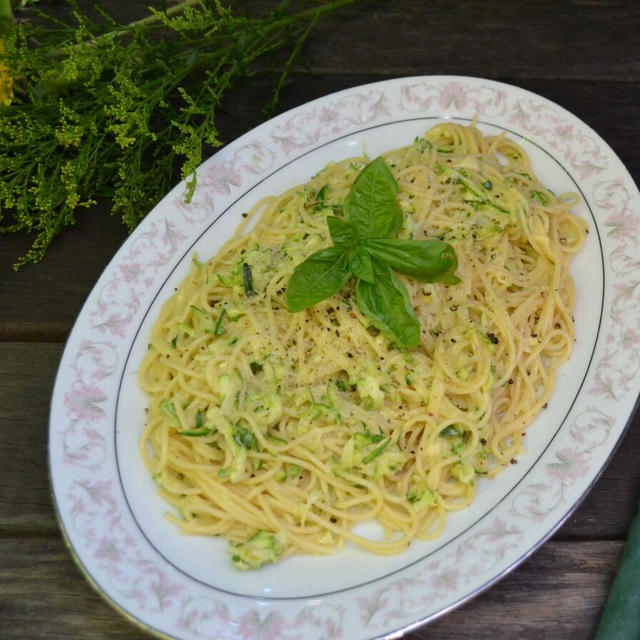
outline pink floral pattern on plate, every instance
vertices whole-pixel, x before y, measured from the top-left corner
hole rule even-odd
[[[534,98],[528,98],[517,103],[512,110],[508,118],[509,124],[517,126],[524,135],[528,134],[543,142],[548,150],[555,154],[577,173],[581,179],[591,178],[607,170],[607,153],[595,135],[588,132],[570,115],[557,110],[554,105],[542,103]]]
[[[376,624],[391,628],[412,613],[417,618],[437,600],[464,589],[474,578],[485,576],[502,561],[508,550],[522,540],[522,530],[515,525],[509,524],[499,518],[495,518],[473,536],[453,547],[439,557],[416,569],[404,572],[402,577],[380,587],[368,595],[356,598],[362,624],[366,628]]]
[[[176,223],[165,218],[155,220],[145,229],[135,233],[127,244],[126,254],[121,255],[117,265],[109,271],[109,278],[101,278],[96,303],[89,316],[92,327],[101,333],[124,338],[127,330],[140,309],[141,295],[157,282],[157,275],[170,264],[179,249],[187,238],[180,230]]]
[[[593,131],[559,106],[521,89],[482,79],[438,76],[392,80],[344,91],[304,105],[258,127],[205,162],[199,170],[199,186],[191,204],[183,203],[178,187],[146,219],[121,248],[96,285],[72,333],[61,362],[53,398],[50,431],[50,458],[52,481],[62,528],[80,565],[110,601],[142,625],[177,639],[223,638],[248,640],[397,637],[396,630],[433,618],[478,592],[520,561],[556,529],[594,481],[622,433],[640,388],[640,339],[636,311],[640,306],[640,193],[614,153]],[[369,582],[337,592],[306,599],[278,598],[266,599],[230,594],[200,583],[167,562],[145,538],[122,492],[114,443],[115,404],[129,349],[151,301],[196,238],[208,229],[212,219],[261,178],[329,141],[348,134],[359,136],[373,125],[443,117],[469,120],[475,116],[491,125],[508,129],[544,148],[575,175],[596,219],[604,259],[605,289],[601,333],[580,393],[557,434],[502,501],[488,506],[483,516],[423,558]],[[319,168],[309,166],[309,176]],[[388,147],[399,146],[393,138]]]
[[[66,411],[67,421],[61,437],[63,459],[65,463],[97,468],[105,461],[107,453],[107,444],[105,435],[100,426],[106,415],[106,403],[108,399],[110,378],[114,375],[118,360],[116,348],[113,344],[106,342],[95,342],[81,341],[70,367],[68,386],[63,395],[62,402]]]
[[[421,114],[431,110],[446,115],[450,112],[470,111],[477,115],[490,117],[503,116],[507,107],[507,92],[504,87],[489,84],[471,85],[463,80],[452,80],[440,84],[436,84],[428,80],[419,80],[402,87],[400,97],[400,108],[410,113]]]

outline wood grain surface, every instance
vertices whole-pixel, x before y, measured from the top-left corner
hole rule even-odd
[[[511,2],[459,0],[361,1],[319,24],[303,52],[306,67],[297,66],[282,96],[282,110],[340,89],[392,77],[431,74],[454,74],[485,77],[518,85],[558,102],[595,129],[621,158],[636,181],[640,178],[640,54],[636,43],[640,25],[640,5],[634,1]],[[12,272],[11,263],[28,249],[30,238],[19,235],[0,236],[0,535],[0,638],[22,639],[57,638],[149,638],[97,595],[75,564],[60,535],[50,493],[47,462],[48,414],[52,387],[65,340],[89,292],[127,234],[118,219],[110,216],[108,201],[78,215],[78,224],[55,241],[43,263]],[[539,639],[592,638],[640,495],[640,420],[635,416],[619,449],[589,495],[551,540],[495,586],[430,625],[407,634],[407,639]],[[266,70],[259,70],[252,83],[239,86],[220,113],[219,124],[224,139],[229,142],[264,120],[259,107],[270,98],[270,81]],[[101,4],[118,16],[137,18],[142,5],[113,0]],[[242,2],[257,13],[275,5],[271,1]],[[43,3],[53,11],[62,11],[61,2]]]

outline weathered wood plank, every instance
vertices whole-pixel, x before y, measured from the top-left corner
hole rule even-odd
[[[640,11],[630,11],[630,3],[580,3],[516,2],[493,0],[478,2],[471,0],[452,2],[445,0],[390,2],[379,0],[331,16],[320,22],[304,53],[308,65],[324,73],[358,73],[364,69],[375,69],[378,73],[392,76],[459,73],[462,68],[469,76],[492,77],[601,80],[627,81],[640,79],[640,60],[635,53],[634,43],[640,26]]]
[[[74,563],[61,538],[13,538],[0,540],[0,615],[3,638],[25,639],[64,638],[80,638],[107,639],[124,638],[135,640],[149,637],[110,607],[90,586]]]
[[[461,73],[483,77],[601,80],[606,81],[640,81],[640,61],[635,54],[636,35],[640,27],[640,13],[632,0],[575,0],[571,2],[551,3],[543,0],[521,3],[498,0],[455,0],[431,0],[427,3],[422,0],[358,0],[358,2],[320,20],[303,50],[303,59],[309,67],[329,76],[337,74],[357,75],[374,70],[377,75],[394,76]],[[146,15],[147,4],[125,3],[118,0],[103,0],[100,6],[124,22]],[[241,12],[247,9],[254,16],[265,15],[279,4],[278,0],[232,0],[226,3]],[[58,15],[64,12],[63,3],[48,9]],[[92,2],[82,0],[81,5],[91,8]],[[158,0],[150,3],[159,7],[163,4]]]
[[[503,580],[460,608],[429,625],[406,636],[409,640],[456,640],[467,637],[483,640],[502,638],[561,640],[591,637],[600,615],[602,605],[616,569],[622,546],[620,542],[594,542],[572,543],[550,542]],[[7,640],[63,638],[91,638],[95,640],[117,638],[140,639],[149,637],[113,610],[85,581],[59,538],[10,538],[2,541],[0,560],[0,616],[2,620],[2,637]]]
[[[55,374],[62,351],[62,344],[28,344],[0,343],[0,467],[3,471],[3,479],[0,485],[0,534],[24,532],[43,534],[58,533],[57,521],[53,512],[47,462],[48,422],[48,412]]]
[[[0,340],[64,340],[92,287],[126,236],[125,228],[119,220],[109,215],[107,207],[102,203],[89,210],[78,213],[76,226],[66,230],[54,241],[44,261],[36,265],[27,265],[17,272],[12,271],[12,266],[18,258],[25,254],[30,246],[30,238],[23,234],[0,235]]]

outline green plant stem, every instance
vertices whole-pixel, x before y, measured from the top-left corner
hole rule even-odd
[[[104,33],[92,40],[90,43],[96,46],[108,39],[113,39],[130,34],[132,30],[138,27],[144,27],[160,22],[160,16],[156,12],[144,18],[128,23],[125,27]],[[164,10],[163,14],[170,17],[183,11],[187,8],[198,4],[202,0],[182,0],[182,1]],[[51,57],[59,57],[69,54],[69,48],[58,48],[50,52]],[[75,44],[71,49],[78,49],[81,45]],[[6,0],[0,0],[1,2]]]
[[[0,23],[7,21],[11,21],[13,17],[13,14],[10,0],[0,0]]]
[[[166,9],[123,26],[97,8],[109,27],[97,23],[72,4],[76,26],[47,15],[35,7],[38,21],[17,20],[5,60],[13,77],[13,100],[10,106],[0,106],[0,233],[23,231],[36,235],[31,249],[15,266],[40,260],[55,235],[75,221],[75,212],[82,207],[90,207],[98,196],[112,196],[112,212],[120,214],[130,230],[174,183],[175,170],[181,160],[180,176],[187,180],[187,198],[195,186],[195,169],[201,163],[203,144],[222,145],[215,122],[218,109],[237,79],[251,77],[256,62],[284,49],[288,55],[274,85],[270,109],[277,103],[282,86],[312,29],[321,17],[358,0],[336,0],[297,12],[284,12],[295,3],[282,2],[275,11],[263,17],[237,16],[216,2],[184,0]],[[7,0],[0,0],[5,11]]]

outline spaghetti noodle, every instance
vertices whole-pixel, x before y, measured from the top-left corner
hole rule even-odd
[[[444,239],[456,249],[460,285],[426,284],[402,276],[421,325],[421,343],[416,350],[399,349],[375,329],[359,309],[349,283],[341,292],[301,313],[288,313],[284,301],[285,286],[295,266],[316,250],[331,244],[325,218],[338,210],[367,158],[355,158],[329,165],[306,184],[257,203],[235,234],[213,258],[203,264],[195,260],[189,275],[163,307],[153,331],[139,377],[150,398],[147,424],[141,439],[141,452],[165,499],[179,512],[168,516],[187,533],[226,536],[237,568],[253,568],[293,553],[326,554],[342,549],[346,540],[377,554],[402,553],[414,539],[432,539],[443,531],[448,511],[466,508],[474,498],[479,477],[496,475],[522,451],[525,429],[550,398],[557,368],[568,358],[572,350],[574,289],[567,267],[588,232],[584,221],[570,212],[579,199],[576,194],[555,195],[536,179],[524,150],[504,135],[485,137],[477,127],[446,123],[435,126],[410,146],[383,154],[400,187],[399,202],[405,218],[400,237]],[[376,520],[386,533],[378,539],[359,532],[359,523]]]

